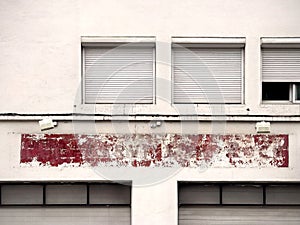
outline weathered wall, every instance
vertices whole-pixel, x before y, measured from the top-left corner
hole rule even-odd
[[[65,116],[56,129],[41,132],[37,122],[38,116],[33,114],[30,121],[25,115],[11,116],[15,121],[2,117],[0,123],[0,181],[35,181],[60,180],[64,181],[103,180],[132,180],[134,184],[132,194],[132,225],[160,224],[169,225],[177,224],[177,181],[300,181],[300,171],[299,161],[300,135],[300,122],[271,122],[271,141],[267,140],[257,146],[264,147],[275,155],[259,154],[262,148],[257,148],[255,136],[255,125],[256,117],[249,117],[255,115],[295,115],[291,117],[278,117],[277,120],[292,120],[299,121],[300,108],[298,104],[261,104],[260,37],[300,37],[300,1],[296,0],[200,0],[175,1],[103,0],[55,0],[51,1],[33,0],[0,1],[0,72],[0,113],[41,113],[50,114],[75,112],[104,115],[117,114],[131,115],[140,114],[155,115],[168,114],[231,115],[243,115],[248,122],[239,122],[215,123],[193,121],[189,122],[163,121],[169,117],[159,117],[163,122],[161,127],[151,129],[148,121],[131,122],[119,121],[120,117],[114,117],[115,121],[72,121],[72,116]],[[59,144],[55,141],[54,147],[49,147],[50,139],[45,142],[47,145],[36,151],[38,145],[43,142],[38,139],[31,153],[26,140],[34,138],[29,134],[52,134],[46,137],[54,137],[53,134],[97,135],[94,137],[113,136],[122,137],[147,134],[155,141],[155,137],[195,135],[202,141],[201,135],[217,134],[244,138],[251,141],[252,153],[258,154],[258,161],[245,165],[239,164],[233,165],[225,154],[228,164],[214,167],[209,164],[201,164],[197,167],[132,166],[120,167],[118,163],[113,166],[90,166],[78,152],[69,152],[79,163],[74,163],[57,151]],[[80,36],[155,36],[157,41],[156,52],[156,105],[81,105],[81,57]],[[171,36],[218,37],[246,37],[245,53],[244,104],[238,105],[171,105]],[[46,149],[49,155],[43,155],[40,163],[37,158]],[[221,141],[222,147],[231,147],[227,141]],[[232,116],[231,120],[237,120],[237,116]],[[62,156],[66,162],[60,163]],[[264,117],[273,121],[273,117]],[[268,160],[264,159],[264,155],[268,155]],[[55,159],[52,165],[50,159]],[[203,144],[192,145],[196,147]]]
[[[157,0],[149,1],[130,0],[126,1],[113,0],[109,1],[99,0],[75,0],[45,1],[29,0],[25,1],[16,0],[12,1],[0,1],[0,48],[1,52],[0,59],[1,80],[0,85],[0,112],[35,113],[69,113],[74,111],[107,113],[172,114],[184,113],[217,114],[208,106],[201,105],[190,108],[170,105],[171,99],[171,36],[225,37],[246,37],[245,64],[245,105],[225,105],[226,114],[241,114],[245,115],[266,114],[287,114],[294,115],[299,113],[299,105],[260,105],[261,96],[260,71],[260,37],[295,37],[300,36],[300,18],[299,14],[300,2],[296,0],[255,0],[251,1],[225,0],[215,0],[161,1]],[[157,44],[157,66],[156,71],[157,83],[156,88],[157,104],[151,105],[123,106],[119,107],[107,105],[94,107],[80,104],[81,61],[80,36],[156,36]]]
[[[192,134],[188,135],[174,134],[105,134],[92,135],[76,134],[22,134],[21,141],[21,155],[20,163],[29,165],[57,166],[67,164],[65,165],[81,166],[86,164],[92,167],[98,166],[127,167],[186,167],[197,168],[205,164],[207,167],[218,167],[222,168],[231,167],[288,167],[288,135],[260,135],[262,134],[249,135],[229,134],[231,135]]]
[[[261,148],[253,148],[251,152],[259,155],[259,161],[264,163],[260,166],[243,165],[239,164],[235,167],[229,164],[216,166],[209,164],[202,164],[198,166],[184,167],[179,166],[173,167],[155,166],[147,167],[121,166],[117,163],[112,165],[89,165],[89,163],[74,163],[67,161],[59,165],[59,160],[65,160],[72,159],[60,154],[67,154],[64,150],[68,149],[70,154],[77,154],[79,161],[84,160],[82,153],[71,148],[77,145],[84,147],[84,142],[79,142],[81,138],[91,138],[86,143],[94,144],[108,141],[114,136],[119,138],[118,142],[122,144],[122,138],[126,137],[131,138],[135,136],[140,138],[135,143],[140,142],[143,133],[147,133],[150,139],[155,137],[162,138],[169,134],[173,139],[177,133],[178,137],[187,137],[189,133],[195,134],[199,141],[203,141],[204,134],[217,133],[217,130],[212,129],[212,123],[206,122],[162,122],[161,126],[154,129],[150,128],[149,122],[133,122],[113,123],[109,121],[96,122],[92,123],[81,121],[66,122],[60,121],[57,128],[45,132],[41,132],[37,121],[1,121],[0,126],[0,157],[1,161],[0,168],[0,181],[52,181],[76,181],[133,180],[132,201],[132,224],[177,224],[177,181],[299,181],[300,174],[299,157],[299,146],[300,124],[294,123],[271,123],[272,135],[255,135],[255,122],[227,122],[223,127],[223,131],[219,134],[223,137],[245,138],[252,141],[249,147],[256,142],[260,146],[268,146],[267,149],[283,151],[288,150],[288,164],[283,167],[272,165],[260,155]],[[114,148],[100,148],[96,146],[88,149],[95,154],[96,160],[102,153],[94,150],[105,150]],[[271,137],[258,143],[254,137]],[[77,142],[69,145],[70,149],[66,146],[75,137]],[[39,159],[30,161],[32,156],[42,157]],[[223,142],[224,147],[229,146],[229,142]],[[195,146],[204,147],[203,143],[199,143]],[[240,143],[233,139],[232,144]],[[37,161],[47,159],[42,163]],[[288,134],[288,143],[287,136],[278,134]],[[51,159],[55,161],[51,166]],[[81,136],[75,136],[78,132]],[[274,159],[282,157],[278,155]],[[145,153],[141,148],[139,151]]]
[[[41,132],[37,121],[8,121],[0,123],[0,157],[1,161],[0,168],[0,181],[84,181],[133,180],[132,201],[132,224],[160,224],[172,225],[177,224],[177,181],[299,181],[300,171],[298,160],[300,156],[299,147],[300,124],[294,123],[271,123],[272,135],[256,135],[254,131],[255,122],[227,122],[221,135],[225,137],[245,138],[252,141],[248,147],[253,147],[251,152],[259,156],[257,161],[250,165],[243,165],[239,164],[235,167],[229,163],[229,158],[225,157],[228,163],[216,166],[205,163],[198,166],[184,167],[179,166],[173,167],[155,166],[148,167],[142,166],[122,166],[118,163],[111,165],[96,164],[92,166],[87,163],[72,163],[66,155],[70,153],[74,156],[74,160],[84,161],[82,153],[71,148],[77,145],[84,147],[84,143],[77,142],[67,147],[71,138],[76,137],[76,141],[81,139],[74,134],[79,133],[81,138],[90,137],[88,143],[95,144],[107,141],[114,136],[119,138],[118,142],[122,144],[122,137],[140,137],[135,143],[140,141],[143,133],[147,133],[150,138],[158,137],[162,138],[167,134],[174,138],[174,133],[185,138],[190,132],[202,142],[204,136],[198,134],[208,134],[212,133],[211,122],[186,122],[185,124],[177,122],[163,122],[161,126],[151,130],[149,122],[130,122],[126,123],[96,122],[92,125],[84,121],[68,122],[59,121],[58,127],[52,130]],[[266,159],[259,153],[271,153],[255,147],[255,137],[271,137],[264,140],[257,145],[267,147],[276,157]],[[90,160],[97,160],[102,151],[114,150],[114,145],[109,148],[100,148],[96,146],[87,149],[96,154]],[[282,159],[281,153],[288,151],[288,165],[271,165],[272,159]],[[203,147],[203,143],[199,143],[193,147]],[[229,146],[229,142],[223,142],[224,147]],[[261,161],[260,167],[254,164]],[[31,161],[32,157],[37,156],[36,160]],[[185,158],[185,154],[176,159]],[[241,143],[234,140],[232,144]],[[146,153],[141,148],[140,153]],[[276,156],[276,150],[281,154]],[[130,156],[126,160],[131,161]],[[282,136],[277,134],[287,134]],[[178,154],[182,153],[179,149]],[[67,136],[63,134],[71,134]]]
[[[1,141],[0,145],[1,171],[1,180],[41,180],[45,179],[56,180],[65,179],[70,180],[103,179],[93,172],[95,168],[87,166],[87,164],[79,166],[60,164],[62,165],[52,167],[49,165],[32,164],[30,156],[34,156],[38,152],[27,153],[21,152],[22,148],[22,134],[40,134],[41,137],[44,136],[40,130],[38,123],[34,121],[30,122],[6,121],[8,122],[1,122],[0,131],[0,135]],[[247,166],[239,165],[235,168],[229,164],[221,166],[201,165],[201,170],[205,167],[205,172],[198,173],[199,168],[189,168],[175,167],[170,169],[178,170],[185,175],[177,177],[176,179],[193,180],[280,180],[284,181],[291,180],[297,180],[300,176],[300,168],[298,162],[300,156],[298,151],[299,147],[300,124],[296,123],[271,123],[272,134],[269,137],[278,137],[280,141],[263,141],[259,146],[271,146],[274,144],[282,147],[269,149],[288,151],[288,167],[277,168],[269,164],[260,166]],[[120,124],[114,124],[110,122],[96,122],[92,127],[84,121],[78,122],[65,122],[59,121],[59,125],[55,129],[44,132],[50,134],[45,137],[56,137],[52,134],[71,134],[71,138],[75,134],[88,135],[98,137],[104,136],[108,137],[112,136],[123,137],[143,136],[144,133],[148,134],[150,138],[157,137],[162,138],[169,134],[169,137],[173,137],[177,134],[184,137],[193,134],[202,141],[200,134],[212,134],[211,123],[207,122],[186,122],[182,130],[183,123],[173,122],[163,122],[161,127],[154,129],[150,128],[149,122],[132,122]],[[255,137],[255,122],[227,122],[223,132],[219,134],[231,137],[248,137],[252,140],[249,147],[255,146],[255,141],[251,137]],[[50,157],[55,157],[57,153],[57,141],[63,140],[64,135],[61,135],[61,138],[54,140],[54,148],[48,145],[44,146],[45,150],[49,150]],[[288,142],[281,142],[281,136],[284,141],[286,137],[278,134],[283,134],[288,135]],[[259,155],[261,149],[253,147],[252,151]],[[138,167],[136,171],[143,168],[151,171],[155,170],[155,167],[145,168]],[[203,144],[197,143],[193,151],[197,152],[196,147],[203,147]],[[153,146],[157,146],[158,140],[153,138]],[[31,135],[23,137],[24,144],[27,138],[31,139]],[[124,167],[125,171],[133,169],[135,167]],[[145,153],[146,149],[139,149],[141,153]],[[97,143],[97,140],[91,139],[91,143]],[[23,150],[30,150],[30,148],[23,146]],[[227,142],[223,142],[224,146],[231,145]],[[28,162],[21,164],[21,159]],[[33,145],[32,148],[36,149],[38,145]],[[105,142],[106,138],[98,142]],[[184,171],[190,171],[190,173],[185,174]],[[50,139],[46,139],[46,144]],[[38,141],[34,144],[42,143]],[[88,150],[93,152],[93,148]],[[230,160],[225,155],[225,159]],[[79,160],[83,159],[80,155]],[[142,141],[139,138],[137,142]],[[25,155],[24,159],[20,157]],[[110,166],[106,168],[113,169]],[[126,173],[122,175],[127,177]],[[234,139],[233,143],[237,143]],[[278,158],[281,157],[279,153]]]

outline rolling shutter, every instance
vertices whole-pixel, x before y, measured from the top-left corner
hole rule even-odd
[[[174,81],[173,94],[173,99],[174,103],[242,103],[243,63],[243,47],[230,47],[189,47],[185,48],[181,47],[173,47],[173,77]]]
[[[154,68],[153,64],[154,60],[154,46],[125,46],[103,47],[91,46],[89,47],[84,47],[84,53],[83,57],[84,65],[84,93],[85,103],[153,103],[153,98]]]
[[[101,207],[91,207],[87,208],[79,207],[64,207],[38,208],[34,207],[2,208],[0,210],[0,224],[11,225],[78,225],[130,225],[130,208],[122,206],[108,207],[103,206]]]
[[[179,225],[288,225],[300,225],[300,207],[270,207],[248,206],[227,206],[223,207],[213,206],[183,206],[179,208]]]
[[[262,82],[300,82],[300,48],[290,49],[286,48],[262,48]]]

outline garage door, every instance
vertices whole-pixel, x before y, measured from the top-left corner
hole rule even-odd
[[[9,225],[72,225],[130,225],[130,214],[131,190],[130,186],[115,184],[21,184],[6,184],[1,186],[1,197],[0,220],[0,224]]]
[[[240,184],[216,184],[212,185],[196,184],[181,184],[179,187],[179,225],[225,225],[288,225],[300,225],[300,185],[269,185],[264,184],[260,185]]]

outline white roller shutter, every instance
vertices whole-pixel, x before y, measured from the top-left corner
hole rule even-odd
[[[300,82],[300,48],[290,49],[286,48],[262,48],[262,82]]]
[[[33,208],[29,207],[7,208],[0,208],[0,224],[7,225],[130,225],[130,207],[113,206],[115,207],[91,207],[87,208],[81,207],[57,207],[45,208],[37,207]]]
[[[96,46],[84,47],[83,57],[84,69],[84,97],[85,103],[153,103],[154,65],[154,46],[122,46],[106,47]]]
[[[193,47],[186,48],[182,47],[173,47],[173,78],[174,82],[173,89],[173,99],[174,103],[242,103],[243,81],[243,47],[232,47],[224,48],[212,47],[208,48],[202,47],[201,48]]]
[[[179,225],[300,225],[300,207],[270,207],[248,206],[226,206],[222,207],[214,206],[183,206],[179,208]]]

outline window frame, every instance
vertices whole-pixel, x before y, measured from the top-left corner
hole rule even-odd
[[[38,206],[45,207],[55,207],[59,206],[74,207],[116,207],[125,206],[132,207],[132,181],[120,181],[115,183],[109,182],[73,182],[67,181],[69,182],[0,182],[0,208],[3,207],[34,207]],[[42,203],[36,204],[26,203],[18,204],[12,203],[6,204],[2,202],[2,187],[7,185],[22,186],[26,185],[31,186],[42,186]],[[130,203],[90,203],[90,185],[108,185],[125,186],[129,186],[129,195]],[[54,185],[64,185],[71,186],[75,185],[85,186],[86,190],[85,195],[86,199],[86,203],[47,203],[47,187]]]
[[[263,82],[261,82],[261,100],[263,104],[291,104],[291,106],[294,102],[295,103],[293,99],[294,99],[293,90],[293,85],[295,84],[287,82],[289,83],[289,100],[263,100],[262,95],[263,95],[262,88],[263,88],[262,86]],[[271,82],[267,82],[265,83],[269,83]],[[273,82],[276,83],[278,82]],[[300,101],[299,102],[300,104]]]
[[[297,83],[293,83],[292,85],[293,99],[293,103],[298,104],[300,104],[300,99],[298,100],[296,99],[297,95],[296,93],[297,91],[297,87],[296,89]],[[300,89],[300,84],[298,84],[299,86]]]
[[[293,105],[300,104],[300,100],[296,100],[295,90],[296,88],[295,87],[298,82],[287,82],[290,84],[289,91],[289,100],[263,100],[262,83],[263,85],[263,50],[264,48],[268,49],[300,49],[300,38],[298,37],[261,37],[260,40],[260,94],[260,100],[261,104],[265,105],[266,104],[282,104]],[[278,82],[276,81],[267,81],[270,82]]]
[[[133,36],[115,37],[85,36],[81,36],[81,43],[80,41],[81,49],[81,94],[80,96],[81,100],[81,104],[86,105],[111,105],[116,104],[123,105],[121,104],[130,105],[151,105],[156,104],[156,38],[153,36]],[[85,49],[87,47],[111,47],[111,49],[119,46],[125,44],[134,46],[135,45],[143,47],[148,47],[146,46],[152,47],[152,91],[151,102],[86,102],[86,91],[85,87],[86,83],[85,58],[85,54],[86,56]]]
[[[178,181],[177,184],[177,197],[178,209],[182,206],[219,206],[223,207],[230,206],[250,206],[269,207],[286,206],[295,207],[299,207],[300,203],[288,203],[290,204],[284,203],[285,204],[269,203],[267,202],[267,198],[269,194],[267,188],[270,187],[275,186],[290,187],[295,186],[299,188],[300,188],[300,183],[298,182],[237,182],[211,182],[183,181]],[[191,185],[214,186],[219,188],[219,201],[220,202],[211,204],[212,203],[181,203],[180,200],[180,190],[183,185]],[[223,200],[223,187],[225,187],[226,186],[241,186],[255,187],[262,188],[262,203],[224,203]]]

